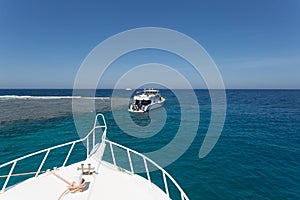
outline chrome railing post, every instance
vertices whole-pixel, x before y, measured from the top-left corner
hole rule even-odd
[[[163,175],[163,179],[166,193],[168,196],[169,197],[170,197],[169,194],[168,186],[165,173],[162,171]]]
[[[143,158],[144,164],[146,171],[148,180],[151,185],[151,180],[148,167],[147,164],[147,162],[144,156]]]
[[[93,136],[92,134],[93,139],[92,144],[93,142],[93,149],[95,145],[95,126],[93,129]]]
[[[89,134],[86,141],[87,149],[87,153],[86,158],[88,158],[89,154]]]
[[[110,148],[112,156],[114,166],[116,166],[116,162],[113,149],[112,144],[111,142],[110,144]]]
[[[8,177],[7,177],[5,182],[2,188],[1,193],[3,193],[5,189],[7,184],[8,184],[8,180],[9,181],[13,171],[16,165],[17,161],[15,161],[12,166],[8,175]]]
[[[63,168],[66,164],[73,149],[75,145],[75,142],[73,142],[69,151],[67,155],[66,159],[65,159],[63,164],[62,166]]]
[[[127,149],[127,153],[129,161],[131,172],[133,175],[134,173],[134,171],[132,162],[130,154],[129,149]]]
[[[43,165],[48,156],[49,153],[51,149],[48,149],[39,167],[37,173],[36,171],[35,178],[36,178],[40,172]]]

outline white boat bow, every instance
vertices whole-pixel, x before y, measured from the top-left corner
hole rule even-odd
[[[106,138],[107,127],[103,114],[98,114],[95,120],[94,127],[84,138],[45,149],[16,159],[0,165],[0,169],[6,168],[10,166],[9,171],[2,186],[0,197],[1,200],[20,200],[18,199],[45,200],[78,200],[87,199],[91,200],[102,199],[129,199],[133,200],[138,199],[150,199],[188,199],[186,194],[170,174],[152,160],[142,154],[124,146],[111,141]],[[39,154],[44,155],[38,168],[33,175],[33,177],[14,185],[7,187],[10,179],[14,174],[15,167],[19,161],[26,159]],[[51,151],[70,146],[70,148],[61,166],[51,170],[41,171]],[[77,144],[83,142],[86,144],[86,159],[82,161],[66,166],[70,156]],[[161,173],[163,183],[163,187],[154,184],[149,168],[149,164],[156,167]],[[122,151],[128,155],[126,159],[129,164],[129,169],[121,168],[117,163],[119,162],[114,152],[117,149]],[[145,170],[146,178],[138,174],[132,160],[132,156],[139,157]],[[110,151],[111,161],[104,160],[103,156],[106,151]],[[175,186],[177,197],[172,196],[172,192],[169,185],[170,183]],[[102,120],[101,125],[97,125],[99,116]],[[100,130],[103,136],[95,133]],[[97,138],[101,141],[97,144]]]

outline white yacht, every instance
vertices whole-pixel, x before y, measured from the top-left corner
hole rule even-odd
[[[141,94],[135,95],[133,99],[133,103],[129,106],[128,111],[131,112],[135,113],[136,112],[147,112],[154,109],[158,108],[162,106],[166,99],[163,97],[161,97],[159,90],[151,89],[145,89],[143,93]]]
[[[123,199],[139,200],[166,199],[188,199],[186,194],[170,174],[152,160],[142,154],[124,146],[109,140],[106,138],[107,128],[104,116],[99,113],[96,117],[93,128],[84,138],[69,142],[49,148],[21,157],[0,165],[0,171],[7,169],[8,174],[0,177],[4,179],[0,195],[0,200],[18,200],[22,199],[39,200],[82,200],[86,199],[91,200],[108,199],[112,200]],[[41,155],[41,161],[35,160],[38,167],[30,172],[21,173],[15,169],[19,162],[33,157],[38,155]],[[77,144],[82,144],[82,142],[87,145],[83,152],[86,158],[79,162],[74,163],[67,166],[67,163],[71,154],[78,153]],[[51,156],[57,155],[54,159],[59,155],[63,156],[61,166],[46,170],[43,166],[52,159]],[[31,173],[33,177],[27,179],[17,184],[9,184],[10,179],[15,176],[27,175]],[[162,186],[153,183],[157,180],[151,174],[150,166],[155,166],[160,172],[160,180],[162,180]],[[125,156],[122,156],[123,161],[125,160],[129,163],[127,168],[123,168],[119,165],[120,161],[114,152],[120,152],[122,150]],[[143,166],[144,176],[142,176],[137,168],[136,159],[139,158],[141,166]],[[64,148],[69,151],[64,154],[50,154]],[[110,155],[110,159],[105,160],[106,154]],[[99,117],[101,122],[97,121]]]

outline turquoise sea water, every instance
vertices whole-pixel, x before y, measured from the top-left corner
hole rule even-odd
[[[195,90],[198,99],[200,108],[200,120],[197,135],[189,147],[179,159],[165,168],[177,181],[185,191],[190,199],[300,199],[300,90],[227,90],[227,113],[223,131],[219,140],[212,151],[205,158],[199,159],[198,153],[210,122],[211,112],[209,93],[205,90]],[[71,90],[0,90],[0,164],[28,153],[78,138],[77,131],[73,121],[72,108]],[[184,104],[186,109],[192,113],[195,106],[188,101],[180,102],[171,90],[161,90],[162,96],[167,98],[164,109],[153,111],[152,115],[139,115],[130,116],[137,125],[144,128],[141,134],[148,134],[152,132],[146,128],[152,122],[158,123],[159,115],[165,111],[166,119],[162,129],[150,137],[144,138],[139,138],[128,135],[118,126],[111,111],[110,102],[111,90],[98,90],[95,96],[100,97],[96,99],[96,111],[104,114],[108,124],[108,137],[112,140],[143,153],[154,151],[164,147],[175,137],[181,122],[186,119],[181,119],[180,107]],[[15,172],[28,171],[37,163],[33,160],[20,163]],[[127,105],[121,104],[116,108],[116,113],[121,116],[127,114]],[[70,162],[80,159],[85,154],[79,150],[71,158]],[[59,159],[53,159],[47,164],[50,168],[57,163]],[[14,177],[10,184],[22,180]],[[54,158],[59,157],[60,152],[53,152]],[[83,124],[88,130],[91,124]],[[186,123],[197,123],[189,119]],[[190,134],[190,130],[186,128],[186,134]],[[182,89],[181,93],[189,92]],[[86,115],[83,111],[82,116]]]

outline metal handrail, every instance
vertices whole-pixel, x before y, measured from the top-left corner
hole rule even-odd
[[[93,141],[92,145],[93,149],[95,145],[95,130],[100,128],[104,128],[103,135],[105,138],[106,136],[106,130],[107,128],[105,119],[103,115],[104,114],[97,114],[95,120],[93,129],[87,134],[84,138],[73,141],[58,145],[48,148],[32,153],[26,155],[10,161],[0,165],[0,168],[7,166],[12,164],[8,175],[4,183],[0,192],[0,194],[4,192],[9,181],[11,177],[13,171],[18,161],[40,154],[47,152],[46,153],[41,163],[40,164],[38,169],[36,173],[35,172],[35,177],[37,177],[40,173],[43,166],[49,154],[52,150],[71,145],[70,149],[66,157],[62,166],[60,167],[64,167],[68,160],[71,154],[76,143],[83,142],[87,141],[86,142],[87,148],[87,156],[88,158],[90,152],[89,149],[89,138],[92,133],[93,137]],[[101,116],[103,121],[104,125],[97,126],[96,123],[97,125],[98,117]]]
[[[119,144],[111,141],[106,138],[107,127],[105,119],[103,114],[97,114],[95,120],[94,125],[92,129],[84,138],[69,142],[42,150],[23,156],[8,162],[0,165],[0,169],[8,165],[12,164],[11,168],[7,177],[0,192],[1,194],[5,191],[7,184],[18,161],[40,154],[45,153],[45,155],[39,167],[37,172],[35,174],[35,178],[39,175],[44,164],[49,155],[50,151],[66,146],[70,145],[71,146],[61,168],[65,166],[71,154],[76,143],[82,142],[86,141],[87,149],[87,158],[90,154],[89,147],[90,146],[89,142],[89,138],[92,133],[92,145],[93,149],[96,145],[95,140],[95,130],[104,128],[102,136],[102,143],[108,143],[110,147],[113,162],[114,166],[117,166],[115,156],[113,149],[113,146],[119,147],[127,152],[128,159],[130,167],[131,174],[135,174],[134,170],[134,166],[131,158],[131,154],[135,154],[143,159],[145,170],[146,170],[147,178],[150,184],[155,184],[151,180],[150,173],[148,167],[147,162],[153,164],[156,168],[162,172],[163,180],[164,182],[165,192],[170,199],[169,188],[167,182],[167,177],[175,185],[181,196],[181,200],[187,200],[189,199],[183,190],[171,175],[155,162],[141,153]],[[102,117],[102,121],[104,125],[97,126],[98,118],[100,116]]]
[[[162,172],[165,190],[165,192],[168,196],[170,198],[169,192],[169,188],[167,183],[166,176],[169,178],[176,187],[180,193],[181,195],[181,199],[183,200],[187,200],[189,199],[183,190],[171,175],[167,172],[160,166],[155,162],[149,158],[142,154],[136,151],[124,146],[117,143],[111,141],[107,139],[106,139],[103,141],[109,143],[111,151],[113,162],[114,165],[117,166],[116,164],[115,155],[112,147],[115,146],[119,147],[119,148],[123,149],[127,152],[129,164],[130,166],[131,174],[135,174],[134,171],[133,164],[132,162],[130,153],[132,153],[142,158],[144,162],[144,166],[146,171],[148,181],[151,183],[153,183],[151,180],[147,163],[148,162],[152,164],[159,170]]]

